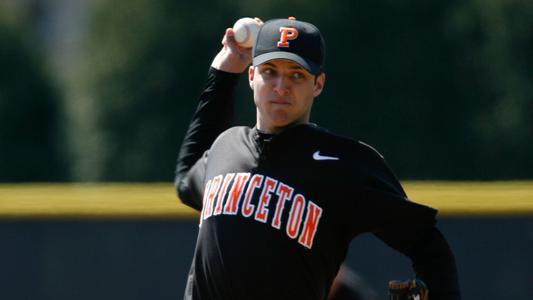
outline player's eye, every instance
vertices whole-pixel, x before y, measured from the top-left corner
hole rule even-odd
[[[293,73],[292,74],[292,78],[296,79],[300,79],[305,78],[305,74],[304,74],[301,72],[295,72]]]
[[[271,76],[275,75],[275,70],[271,68],[265,68],[260,72],[264,75],[267,76]]]

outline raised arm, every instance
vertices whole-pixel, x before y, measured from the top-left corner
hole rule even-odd
[[[205,164],[208,158],[208,150],[218,135],[232,125],[234,109],[234,91],[241,73],[246,70],[251,61],[251,48],[241,48],[235,42],[233,29],[227,28],[222,41],[222,48],[213,61],[209,70],[207,82],[204,90],[199,97],[198,105],[181,146],[175,173],[175,184],[179,198],[186,204],[198,210],[202,208],[203,179]]]

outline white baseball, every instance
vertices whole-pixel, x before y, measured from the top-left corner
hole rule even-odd
[[[259,22],[252,18],[246,17],[238,20],[236,22],[233,26],[234,33],[235,33],[234,37],[237,43],[241,46],[245,48],[249,48],[253,47],[253,45],[257,36],[258,32],[260,28]]]

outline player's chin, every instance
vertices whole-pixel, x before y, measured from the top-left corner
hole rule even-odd
[[[273,118],[271,123],[273,126],[274,127],[281,128],[285,128],[290,127],[296,124],[301,123],[300,119],[290,116],[284,115],[284,117],[282,117],[278,115],[277,118]]]
[[[290,121],[288,119],[281,117],[278,115],[276,116],[271,116],[269,119],[269,125],[273,128],[281,128],[285,127],[290,124]]]

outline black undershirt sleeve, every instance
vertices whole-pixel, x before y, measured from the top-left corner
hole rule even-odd
[[[202,206],[202,197],[204,181],[205,168],[205,164],[208,158],[208,150],[218,135],[230,127],[233,121],[234,107],[234,92],[240,76],[240,74],[229,73],[215,69],[211,67],[209,71],[206,85],[204,90],[199,97],[198,105],[182,143],[177,162],[175,174],[175,184],[178,196],[183,203],[197,210],[201,210]]]

